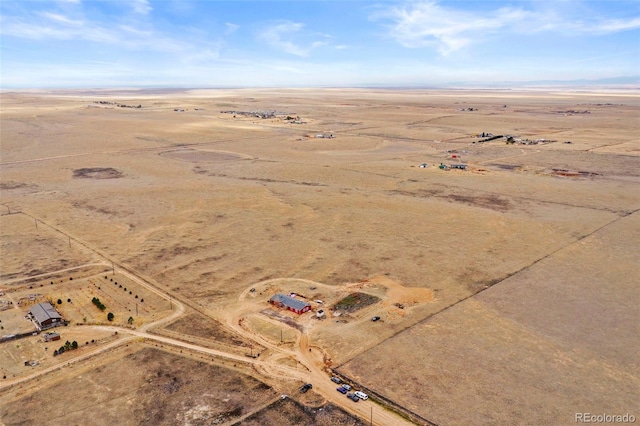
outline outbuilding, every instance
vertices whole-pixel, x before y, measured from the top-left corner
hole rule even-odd
[[[270,303],[281,308],[284,308],[295,313],[300,314],[307,312],[311,309],[311,305],[308,303],[294,298],[283,294],[276,294],[270,299]]]
[[[452,169],[458,169],[465,170],[467,169],[467,165],[465,164],[451,164],[450,167]]]
[[[43,336],[45,342],[48,342],[60,340],[61,338],[59,334],[54,332],[50,332],[52,333],[45,333]]]
[[[38,304],[31,307],[29,313],[38,327],[41,329],[44,329],[56,326],[63,323],[62,317],[56,310],[49,302],[44,302]]]

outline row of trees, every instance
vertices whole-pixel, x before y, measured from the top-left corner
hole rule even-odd
[[[101,302],[99,298],[95,297],[92,298],[92,303],[98,307],[101,311],[104,311],[106,308],[106,306]],[[107,316],[107,320],[112,322],[115,316],[112,312],[109,312]]]
[[[64,345],[59,348],[59,349],[54,351],[53,355],[56,356],[61,354],[67,351],[74,350],[78,349],[78,345],[77,341],[73,341],[73,342],[66,341]]]
[[[106,306],[101,302],[99,298],[95,297],[92,298],[92,303],[97,306],[100,310],[104,311],[106,308]]]

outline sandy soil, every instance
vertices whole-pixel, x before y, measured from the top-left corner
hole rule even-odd
[[[14,292],[32,291],[73,274],[100,288],[92,269],[117,264],[136,285],[163,303],[174,298],[190,316],[177,318],[183,312],[173,309],[165,335],[195,343],[222,339],[209,347],[238,346],[230,352],[246,351],[246,345],[262,354],[255,367],[271,380],[281,365],[297,377],[306,369],[318,384],[318,398],[331,401],[335,390],[321,369],[335,366],[373,392],[430,419],[447,424],[467,424],[481,412],[480,422],[514,422],[529,415],[543,423],[565,422],[565,413],[581,409],[571,395],[579,395],[587,409],[625,409],[627,390],[637,394],[637,365],[631,362],[635,341],[619,337],[634,330],[637,319],[625,303],[638,298],[630,282],[639,276],[628,253],[637,252],[637,238],[623,241],[637,225],[640,146],[637,121],[640,105],[637,91],[455,91],[293,90],[2,92],[0,203],[6,210],[0,217],[0,286]],[[354,292],[375,296],[381,301],[324,321],[278,312],[290,322],[263,313],[272,291],[297,292],[328,307]],[[555,293],[539,283],[565,284],[568,278],[593,283],[571,299],[601,313],[586,321],[597,333],[574,327],[564,298],[576,292]],[[463,354],[470,336],[484,336],[476,346],[479,354],[495,343],[510,355],[503,373],[486,365],[481,375]],[[604,348],[590,364],[582,352],[550,374],[538,367],[552,362],[547,347],[558,353],[584,351],[596,344]],[[479,142],[481,131],[545,142],[534,145],[506,145],[504,140]],[[266,119],[220,112],[225,111],[279,111],[301,119],[295,124],[282,116]],[[541,385],[515,389],[524,379],[514,371],[520,356],[531,360],[525,372]],[[567,253],[602,237],[598,250]],[[468,163],[468,170],[439,170],[438,164]],[[624,289],[601,310],[602,295],[615,294],[619,283]],[[139,109],[118,108],[95,101],[142,105]],[[560,396],[552,400],[539,389],[558,389]],[[369,401],[350,412],[366,417]],[[129,297],[127,290],[111,291],[103,297]],[[602,372],[605,364],[622,372],[614,377]],[[81,308],[67,312],[76,321],[85,316]],[[566,387],[555,386],[554,377],[567,377]],[[617,333],[609,344],[602,343],[613,327]],[[619,395],[619,404],[596,403]],[[0,311],[2,321],[8,311],[18,318],[22,310]],[[396,421],[382,413],[377,424]],[[465,392],[469,376],[476,392]],[[616,229],[615,237],[603,238],[608,229]],[[434,323],[444,334],[431,336]],[[501,383],[498,389],[488,386],[493,378]],[[528,341],[503,337],[529,335]],[[524,279],[538,270],[539,280]],[[576,374],[581,365],[591,376]],[[157,311],[152,321],[170,313]],[[603,385],[593,392],[593,378]],[[315,138],[327,132],[335,138]]]
[[[2,419],[7,424],[23,424],[38,421],[47,424],[58,424],[62,421],[78,424],[84,423],[89,413],[99,409],[100,415],[90,420],[95,424],[185,424],[220,423],[238,418],[243,414],[272,401],[278,395],[270,387],[252,378],[230,370],[152,348],[139,347],[138,350],[115,359],[106,366],[102,365],[89,371],[72,371],[67,379],[49,388],[38,391],[32,397],[20,399],[10,406],[2,404]],[[48,416],[42,417],[39,400],[47,399]],[[72,402],[64,396],[77,393],[79,397]],[[210,381],[209,377],[216,377],[215,384]],[[127,377],[127,383],[122,383],[122,377]]]
[[[591,235],[555,253],[497,285],[415,326],[347,363],[340,371],[377,390],[438,424],[572,424],[576,413],[590,412],[636,414],[639,409],[637,396],[640,392],[640,365],[634,349],[640,344],[640,315],[636,305],[640,292],[637,285],[640,269],[635,261],[640,233],[640,215],[636,213],[619,219]],[[393,375],[386,374],[387,359],[395,358]]]

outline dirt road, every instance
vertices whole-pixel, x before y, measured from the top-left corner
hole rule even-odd
[[[7,380],[0,383],[0,391],[41,376],[74,363],[80,362],[137,338],[141,338],[233,361],[252,364],[261,374],[280,380],[284,379],[310,383],[314,385],[313,391],[346,411],[370,422],[374,425],[408,425],[412,423],[370,400],[355,403],[337,391],[325,370],[324,358],[320,348],[310,348],[307,335],[303,332],[299,335],[294,349],[286,349],[273,344],[260,336],[243,328],[240,320],[247,308],[240,303],[236,309],[226,313],[226,323],[229,328],[242,336],[271,350],[271,355],[258,359],[231,353],[150,333],[150,329],[166,324],[183,315],[185,311],[184,304],[144,278],[130,268],[120,265],[100,250],[60,229],[45,222],[28,213],[23,213],[39,221],[100,258],[100,264],[111,264],[118,267],[118,272],[168,301],[175,307],[170,315],[143,326],[139,330],[135,330],[113,326],[84,326],[125,336],[96,350],[71,359],[63,364],[50,367],[24,377]],[[284,357],[288,357],[296,361],[296,367],[289,367],[277,362]],[[239,297],[240,302],[244,301],[251,288],[247,288]],[[308,280],[302,280],[314,285],[321,284]]]

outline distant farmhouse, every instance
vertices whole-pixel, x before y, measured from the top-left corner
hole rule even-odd
[[[450,167],[452,169],[458,169],[465,170],[467,169],[467,165],[465,164],[451,164]]]
[[[308,303],[294,298],[283,294],[276,294],[270,299],[270,303],[281,308],[285,308],[298,314],[303,314],[311,309],[311,305]]]
[[[61,316],[49,302],[45,302],[32,306],[29,313],[34,322],[38,328],[42,330],[60,325],[64,323],[64,322]]]

